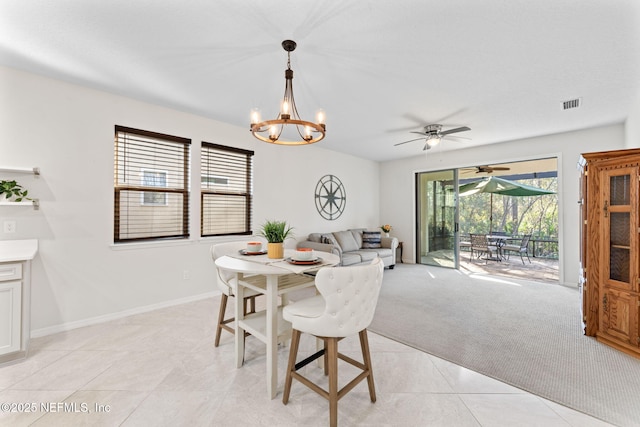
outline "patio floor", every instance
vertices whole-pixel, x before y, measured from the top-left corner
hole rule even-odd
[[[499,262],[493,261],[486,261],[482,259],[472,259],[470,262],[468,253],[462,253],[460,261],[460,270],[478,273],[484,273],[492,275],[512,277],[531,280],[550,282],[559,282],[559,260],[540,258],[531,258],[531,264],[525,257],[524,266],[519,256],[511,256],[509,260],[504,260]]]
[[[523,263],[518,255],[513,255],[507,260],[499,261],[501,262],[474,258],[469,260],[469,252],[463,251],[460,256],[460,270],[466,272],[486,274],[532,280],[550,282],[559,282],[559,264],[558,260],[542,258],[531,258],[531,263],[525,258]],[[428,257],[423,257],[423,262],[432,265],[441,265],[445,267],[453,267],[453,260],[449,254],[439,253],[430,253]]]

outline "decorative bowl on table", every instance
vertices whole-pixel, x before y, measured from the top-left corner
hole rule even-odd
[[[260,242],[248,242],[247,245],[246,249],[246,253],[261,253],[262,251],[262,243]]]
[[[292,259],[296,261],[311,261],[315,259],[315,257],[313,249],[309,248],[297,248],[292,256]]]

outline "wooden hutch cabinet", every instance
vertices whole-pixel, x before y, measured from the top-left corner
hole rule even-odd
[[[640,206],[640,148],[605,152],[584,153],[580,159],[581,175],[580,196],[581,210],[580,285],[582,293],[582,309],[584,334],[595,337],[601,342],[640,358],[640,332],[639,328],[640,292]]]

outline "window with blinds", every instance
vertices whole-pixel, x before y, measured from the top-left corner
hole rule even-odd
[[[114,167],[114,242],[119,243],[135,241],[189,238],[189,149],[191,140],[153,132],[115,126]]]
[[[209,143],[202,141],[201,159],[201,236],[242,235],[251,235],[252,187],[252,159],[255,152]]]

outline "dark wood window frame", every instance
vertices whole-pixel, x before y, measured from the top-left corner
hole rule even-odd
[[[116,125],[114,141],[114,243],[122,243],[142,241],[155,241],[171,239],[189,239],[189,185],[190,139]],[[178,202],[177,210],[163,216],[151,213],[151,209],[169,209],[170,205],[146,205],[141,201],[146,192],[157,192]],[[141,174],[144,169],[169,171],[166,187],[143,185]],[[165,219],[170,216],[171,222]],[[137,179],[133,176],[138,172]],[[167,222],[172,223],[168,227]],[[145,230],[144,224],[148,225]]]
[[[201,201],[200,205],[201,215],[201,237],[240,235],[252,235],[252,223],[253,151],[211,143],[202,141],[201,150]]]

